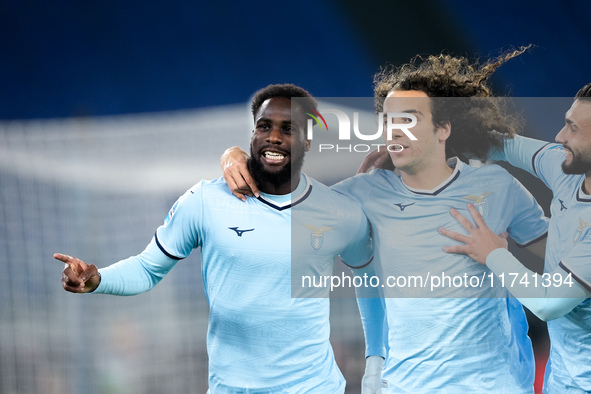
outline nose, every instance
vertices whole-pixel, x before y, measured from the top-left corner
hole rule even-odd
[[[277,127],[273,127],[269,132],[267,136],[267,142],[275,144],[281,144],[283,140],[283,135],[281,131]]]
[[[565,135],[566,133],[566,126],[564,126],[559,132],[556,136],[555,139],[556,142],[564,145],[566,141]]]
[[[399,142],[400,140],[404,135],[404,133],[399,129],[395,128],[391,129],[388,132],[388,128],[384,124],[384,139],[388,142],[396,141]]]

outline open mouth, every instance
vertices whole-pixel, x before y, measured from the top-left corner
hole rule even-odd
[[[392,144],[388,145],[388,151],[390,152],[399,153],[397,152],[402,152],[405,148],[403,145],[399,144]]]
[[[280,162],[285,159],[286,155],[286,154],[279,152],[275,151],[263,150],[262,155],[267,161],[272,163],[276,163]]]

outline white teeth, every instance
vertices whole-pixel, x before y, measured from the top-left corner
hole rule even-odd
[[[286,156],[280,153],[276,152],[265,151],[267,152],[264,152],[264,156],[269,159],[276,160],[281,160]]]
[[[403,146],[399,144],[390,144],[388,148],[389,151],[394,152],[400,152],[404,150],[404,146]]]

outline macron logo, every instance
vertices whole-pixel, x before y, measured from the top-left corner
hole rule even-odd
[[[241,230],[237,227],[228,227],[228,229],[235,231],[238,236],[241,237],[242,237],[243,233],[247,232],[255,230],[253,229],[255,228],[249,229]]]

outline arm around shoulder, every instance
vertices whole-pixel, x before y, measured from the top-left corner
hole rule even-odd
[[[523,266],[509,251],[499,248],[490,253],[486,260],[486,264],[495,274],[498,278],[502,278],[505,286],[520,302],[539,318],[544,321],[553,320],[566,314],[586,299],[591,297],[591,292],[571,277],[566,271],[559,267],[550,273],[539,275]]]

